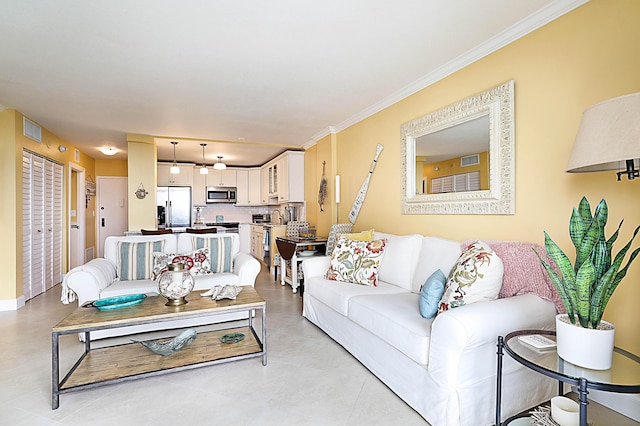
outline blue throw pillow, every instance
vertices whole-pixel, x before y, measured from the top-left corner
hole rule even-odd
[[[419,305],[421,316],[428,319],[434,318],[438,310],[438,306],[444,292],[445,284],[447,279],[441,270],[439,268],[428,278],[421,288],[420,299],[420,303]]]

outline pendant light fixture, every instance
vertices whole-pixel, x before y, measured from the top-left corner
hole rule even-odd
[[[176,146],[178,143],[179,142],[171,141],[171,143],[173,146],[174,155],[174,159],[172,167],[170,169],[170,173],[173,174],[178,174],[180,173],[180,169],[179,168],[176,161]]]
[[[206,143],[202,143],[200,144],[202,147],[202,166],[200,169],[200,174],[206,175],[207,173],[208,175],[208,170],[205,163],[205,148],[207,144]]]
[[[213,165],[213,168],[217,170],[225,170],[227,166],[222,161],[223,156],[218,156],[218,162]]]

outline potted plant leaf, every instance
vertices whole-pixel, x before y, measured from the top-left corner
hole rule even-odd
[[[603,370],[611,368],[615,327],[602,319],[605,308],[615,290],[625,276],[629,267],[640,252],[640,246],[632,252],[626,265],[622,267],[624,259],[640,227],[636,228],[629,242],[613,257],[613,246],[618,237],[623,221],[620,222],[616,231],[608,240],[605,236],[605,227],[608,217],[608,208],[605,200],[601,199],[592,216],[590,205],[586,197],[582,197],[578,207],[573,209],[569,227],[570,236],[577,253],[573,267],[567,255],[561,250],[545,231],[545,248],[548,255],[557,266],[559,273],[536,252],[542,264],[559,293],[567,313],[558,315],[556,319],[557,347],[558,355],[567,361],[585,368]]]

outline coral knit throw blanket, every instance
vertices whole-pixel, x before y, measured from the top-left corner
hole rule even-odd
[[[504,267],[503,283],[498,298],[510,297],[522,294],[533,293],[546,300],[553,302],[559,314],[566,312],[561,300],[554,286],[533,250],[534,247],[545,261],[555,266],[547,254],[544,247],[538,244],[526,242],[491,240],[484,240],[503,261]],[[465,241],[462,247],[466,247],[471,241]]]

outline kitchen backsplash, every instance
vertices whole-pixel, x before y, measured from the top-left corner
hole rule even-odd
[[[284,205],[280,206],[266,206],[244,207],[238,207],[232,204],[214,204],[201,207],[201,214],[204,223],[215,223],[217,216],[222,216],[224,222],[230,222],[251,223],[253,214],[271,214],[277,209],[284,218]],[[303,203],[290,203],[297,206],[300,213],[299,216],[304,213]],[[192,220],[195,220],[195,207],[192,214]],[[277,214],[274,217],[277,223]]]

